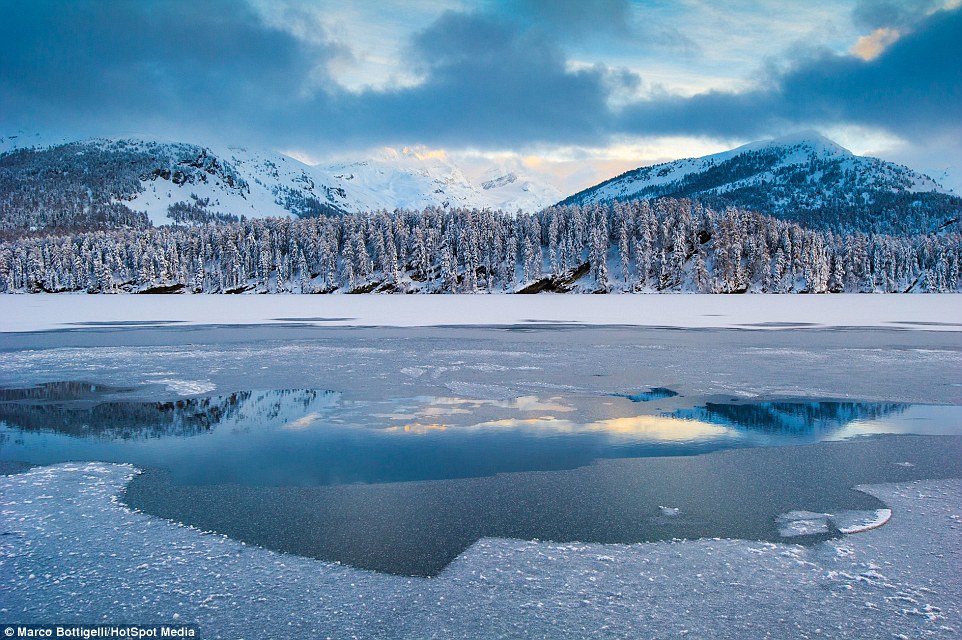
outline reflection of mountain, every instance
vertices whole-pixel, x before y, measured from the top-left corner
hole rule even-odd
[[[113,401],[90,404],[104,388],[82,383],[53,383],[29,390],[7,390],[0,404],[0,421],[21,430],[57,432],[80,437],[90,436],[111,439],[133,439],[196,435],[222,424],[229,424],[234,427],[248,427],[291,423],[309,412],[333,406],[340,395],[334,392],[312,389],[296,389],[237,392],[227,395],[183,399],[167,402],[149,402]],[[50,396],[42,395],[45,389],[50,389]]]
[[[820,431],[835,431],[857,420],[873,420],[905,411],[909,405],[896,403],[838,402],[771,402],[748,404],[707,403],[704,407],[679,410],[670,415],[675,417],[776,434],[802,434]]]
[[[93,400],[107,394],[129,391],[129,389],[100,385],[79,381],[60,381],[39,384],[35,386],[26,388],[10,388],[0,389],[0,402],[33,401],[60,401]]]
[[[635,402],[646,402],[673,397],[679,395],[674,390],[662,387],[654,387],[646,392],[640,392],[636,394],[613,394],[617,397],[623,397]]]

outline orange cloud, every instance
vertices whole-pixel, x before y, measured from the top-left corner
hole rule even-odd
[[[901,33],[897,30],[885,27],[877,29],[868,35],[860,37],[851,48],[851,53],[864,60],[869,61],[875,59],[887,48],[901,37]]]

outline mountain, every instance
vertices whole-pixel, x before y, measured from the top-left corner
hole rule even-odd
[[[434,207],[466,207],[536,211],[559,199],[561,193],[537,180],[506,170],[476,181],[469,180],[454,162],[409,151],[388,153],[382,158],[324,166],[310,166],[286,155],[240,147],[217,147],[144,139],[105,138],[70,142],[45,140],[34,136],[10,136],[0,139],[0,231],[137,227],[177,223],[196,223],[273,216],[314,217],[318,215]]]
[[[697,199],[716,207],[734,206],[756,210],[813,227],[841,231],[870,231],[886,233],[914,233],[931,231],[958,217],[962,207],[962,200],[931,178],[900,165],[869,157],[857,156],[832,141],[812,131],[772,140],[755,142],[719,154],[678,160],[632,170],[575,194],[559,204],[584,204],[664,197],[681,197]]]
[[[538,211],[558,200],[561,194],[557,189],[531,176],[526,176],[510,166],[494,167],[477,179],[468,178],[462,168],[443,154],[407,148],[402,150],[387,149],[377,158],[334,165],[325,168],[328,176],[345,192],[345,201],[361,204],[355,209],[364,211],[396,208],[418,210],[433,206],[449,207],[486,208],[511,212],[519,210],[530,212]]]

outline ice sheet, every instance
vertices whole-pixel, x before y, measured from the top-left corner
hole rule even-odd
[[[851,326],[946,331],[962,331],[962,296],[953,294],[897,295],[756,295],[734,296],[710,295],[542,295],[532,296],[486,295],[396,296],[387,295],[329,296],[126,295],[38,294],[0,296],[0,332],[35,331],[83,326],[100,326],[179,322],[189,324],[297,324],[327,326],[416,326],[529,324],[534,316],[542,323],[613,324],[701,328],[726,327],[756,330],[776,330],[787,327],[830,327]]]

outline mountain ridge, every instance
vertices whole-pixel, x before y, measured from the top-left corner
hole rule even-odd
[[[696,158],[686,158],[630,170],[570,196],[557,204],[587,204],[667,197],[685,197],[700,200],[717,207],[734,206],[752,209],[817,228],[897,233],[930,231],[959,215],[962,199],[928,176],[901,165],[876,158],[855,155],[840,145],[811,130],[771,140],[756,141],[724,152]]]
[[[237,146],[206,145],[139,138],[92,138],[78,141],[48,140],[34,136],[7,137],[0,143],[0,230],[134,226],[235,221],[243,217],[314,217],[318,215],[436,207],[470,207],[508,210],[538,210],[557,200],[562,194],[551,186],[509,170],[476,182],[467,178],[457,164],[447,159],[422,158],[413,153],[321,166],[311,166],[284,154]]]
[[[928,176],[896,163],[856,155],[815,131],[805,131],[774,139],[753,142],[724,152],[633,169],[562,199],[558,189],[523,173],[523,167],[504,164],[472,179],[446,153],[422,148],[385,149],[379,156],[327,165],[308,165],[288,155],[242,146],[205,145],[140,137],[93,138],[75,141],[27,135],[0,137],[0,232],[91,229],[237,221],[244,217],[315,217],[319,215],[451,207],[534,212],[554,203],[583,205],[664,197],[696,199],[717,209],[733,206],[757,211],[819,229],[897,234],[933,232],[961,218],[962,199]]]

